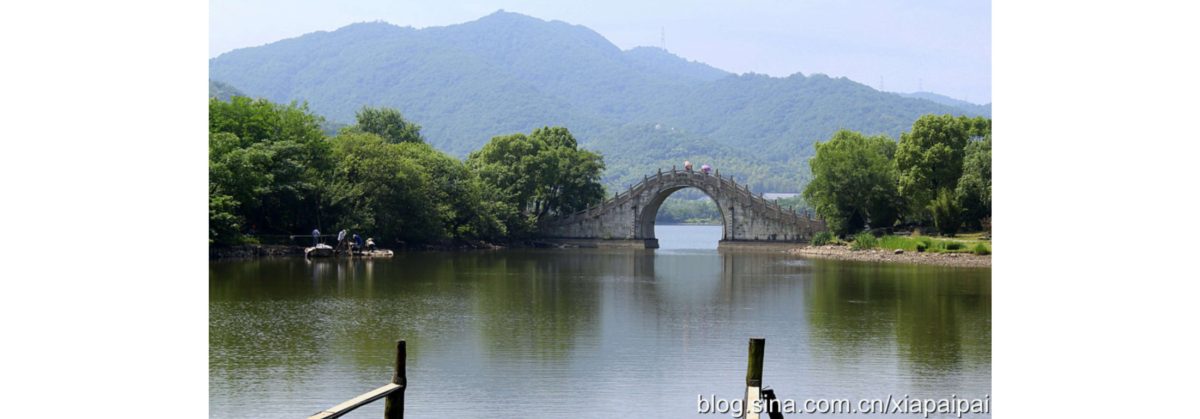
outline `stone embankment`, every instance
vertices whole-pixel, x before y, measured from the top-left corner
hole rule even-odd
[[[877,249],[869,250],[852,250],[847,246],[825,245],[827,246],[808,246],[790,249],[787,253],[798,256],[869,262],[894,263],[907,263],[959,267],[991,267],[991,255],[977,255],[969,253],[954,253],[898,252],[894,250]]]
[[[267,257],[284,256],[304,256],[304,246],[277,245],[240,245],[236,246],[231,246],[209,247],[209,259],[233,259]]]

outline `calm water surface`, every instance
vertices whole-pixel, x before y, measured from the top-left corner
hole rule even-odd
[[[210,263],[210,416],[221,418],[294,418],[306,416],[388,382],[396,338],[408,340],[407,417],[507,418],[728,417],[696,414],[697,395],[736,399],[744,389],[747,338],[766,337],[765,383],[782,398],[813,398],[960,397],[983,397],[991,392],[991,321],[990,270],[870,264],[798,259],[777,253],[717,252],[721,226],[658,226],[661,249],[650,251],[584,249],[401,253],[391,260],[329,260],[277,259]],[[360,409],[349,417],[381,418],[383,406],[381,401]]]

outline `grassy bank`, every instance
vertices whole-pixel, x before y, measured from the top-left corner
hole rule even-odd
[[[966,234],[953,238],[937,238],[926,236],[910,236],[888,235],[876,237],[868,233],[862,233],[852,238],[849,242],[843,242],[833,237],[827,244],[848,244],[852,250],[867,250],[871,249],[894,250],[899,249],[908,252],[945,253],[970,253],[980,255],[987,255],[992,252],[990,240],[984,240],[982,233]]]

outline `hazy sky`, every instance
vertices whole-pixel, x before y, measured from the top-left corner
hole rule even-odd
[[[809,0],[648,1],[644,0],[608,0],[601,2],[487,0],[467,1],[439,0],[357,0],[335,1],[289,0],[210,0],[210,57],[233,49],[264,44],[320,30],[333,30],[354,22],[381,20],[401,26],[425,27],[450,25],[474,20],[500,9],[541,18],[579,24],[593,29],[624,50],[637,46],[661,46],[664,30],[666,49],[682,57],[736,73],[756,72],[776,76],[819,73],[848,78],[887,91],[910,92],[920,89],[978,103],[991,102],[991,1],[963,0],[867,0],[863,1]]]

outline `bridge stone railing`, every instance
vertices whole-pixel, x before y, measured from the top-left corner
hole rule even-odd
[[[754,195],[747,185],[738,185],[734,179],[721,176],[719,171],[713,174],[691,171],[681,171],[674,168],[670,171],[659,170],[656,174],[644,176],[643,180],[599,204],[580,211],[546,220],[539,228],[547,237],[592,239],[654,240],[653,225],[658,208],[666,197],[680,189],[691,187],[699,189],[715,201],[722,213],[724,231],[722,241],[783,241],[794,242],[807,241],[817,232],[825,229],[825,223],[808,213],[801,213],[764,198],[762,194]]]

